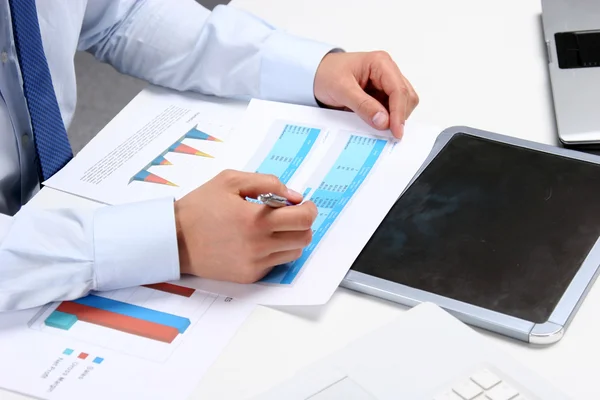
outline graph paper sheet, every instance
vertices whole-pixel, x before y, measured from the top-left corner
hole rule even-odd
[[[315,305],[327,302],[378,225],[428,155],[440,130],[408,122],[402,141],[393,140],[390,133],[373,130],[353,113],[258,100],[252,100],[244,113],[239,103],[225,102],[200,96],[174,93],[161,89],[150,89],[138,96],[69,164],[45,184],[51,187],[108,204],[114,204],[164,196],[181,197],[227,168],[276,175],[289,187],[303,194],[317,205],[319,213],[313,227],[313,241],[294,263],[277,266],[259,283],[244,285],[206,280],[197,282],[196,288],[263,305]]]
[[[193,288],[187,279],[175,282],[91,294],[79,300],[61,302],[30,310],[4,314],[0,320],[0,353],[7,362],[0,364],[0,386],[18,393],[45,399],[187,399],[206,371],[253,309],[253,305]]]

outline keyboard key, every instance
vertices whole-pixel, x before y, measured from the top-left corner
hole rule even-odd
[[[453,390],[465,400],[471,400],[473,399],[483,392],[482,388],[470,380],[466,380],[452,387]]]
[[[484,389],[487,390],[491,389],[494,386],[501,382],[501,379],[488,370],[484,369],[479,371],[471,376],[471,380],[472,380]]]
[[[462,400],[464,399],[452,391],[448,391],[434,398],[434,400]]]
[[[509,385],[505,382],[502,382],[494,387],[489,391],[485,394],[492,400],[512,400],[516,398],[519,394],[517,390]]]
[[[365,400],[377,400],[374,396],[369,393],[356,382],[347,376],[346,377],[338,381],[315,394],[309,397],[312,400],[333,400],[342,399]]]

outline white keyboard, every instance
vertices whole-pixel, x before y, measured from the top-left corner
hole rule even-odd
[[[488,367],[483,367],[460,379],[456,380],[456,382],[440,392],[440,394],[434,397],[433,400],[538,400],[538,399],[525,394],[513,380],[508,378],[498,371]]]
[[[261,395],[257,400],[499,400],[571,400],[567,396],[537,375],[488,342],[485,338],[434,304],[424,303],[410,310],[389,324],[361,338],[344,348],[303,369],[287,381],[282,382]]]

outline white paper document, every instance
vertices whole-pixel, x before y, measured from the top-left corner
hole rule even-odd
[[[237,138],[247,155],[231,161],[230,168],[277,175],[289,187],[305,195],[305,200],[311,200],[318,206],[319,214],[313,226],[313,240],[298,261],[275,267],[262,281],[249,285],[202,280],[201,288],[248,301],[268,305],[315,305],[327,302],[376,228],[427,157],[440,130],[408,123],[404,138],[400,141],[392,140],[390,135],[370,128],[355,114],[316,108],[253,100],[239,126],[245,134]]]
[[[2,214],[0,214],[0,243],[3,243],[2,242],[9,230],[12,222],[12,218],[6,215]]]
[[[114,120],[65,168],[46,183],[50,187],[111,204],[164,196],[181,197],[225,169],[235,169],[276,175],[289,187],[303,194],[317,205],[320,213],[313,226],[313,240],[300,259],[292,263],[275,267],[261,282],[249,285],[203,280],[196,282],[197,288],[254,303],[269,305],[315,305],[327,302],[372,234],[428,155],[440,130],[408,122],[403,140],[395,141],[389,132],[382,132],[372,129],[353,113],[257,100],[252,100],[243,116],[235,106],[215,104],[205,98],[149,90],[140,95]]]
[[[0,386],[19,393],[46,399],[187,399],[204,373],[214,361],[255,306],[233,299],[195,289],[185,279],[175,283],[169,283],[91,294],[81,299],[51,304],[41,308],[5,314],[0,319],[0,353],[5,361],[0,367]]]
[[[107,204],[118,204],[164,197],[178,198],[207,181],[223,169],[227,162],[225,155],[234,155],[230,148],[236,149],[234,129],[248,104],[193,94],[184,94],[160,88],[151,87],[143,91],[123,110],[64,168],[44,183],[50,187]]]

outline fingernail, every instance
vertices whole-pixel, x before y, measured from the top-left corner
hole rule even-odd
[[[384,128],[387,122],[387,114],[381,111],[376,113],[372,119],[373,124],[377,127],[382,128]]]
[[[399,130],[400,137],[398,138],[402,138],[404,134],[405,126],[405,122],[403,122],[405,121],[401,122]]]
[[[290,188],[286,189],[288,190],[288,196],[293,197],[302,197],[302,195],[301,194],[297,192],[292,189],[288,189]]]

